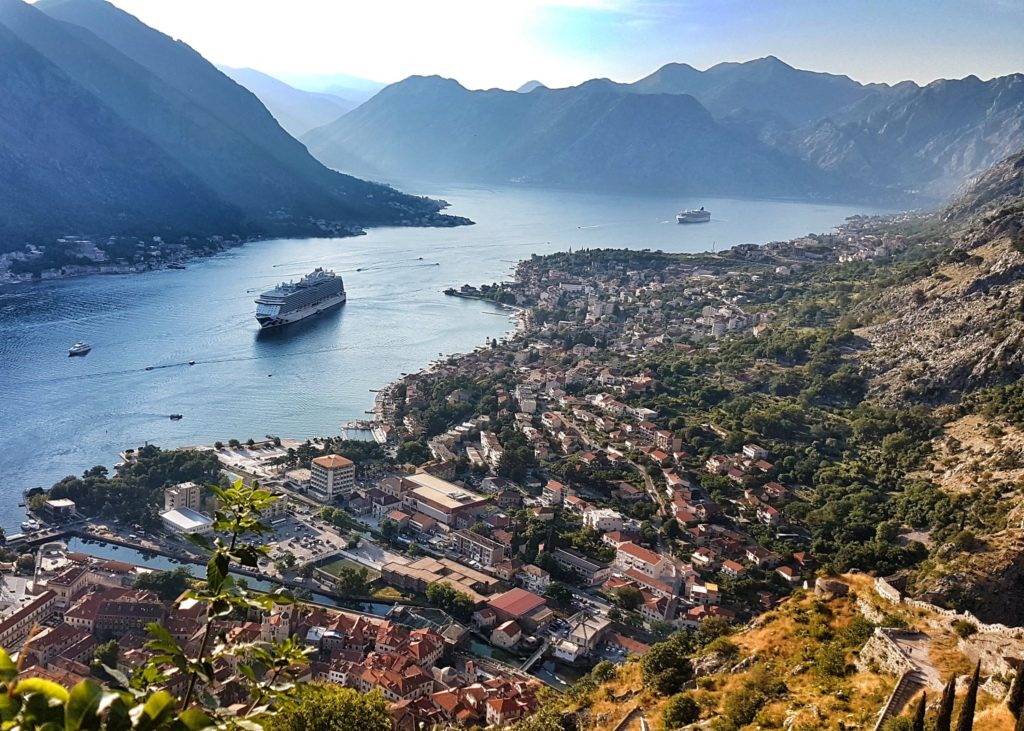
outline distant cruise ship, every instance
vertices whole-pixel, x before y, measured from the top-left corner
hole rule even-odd
[[[262,329],[270,328],[295,322],[337,306],[346,302],[346,294],[342,278],[331,271],[319,267],[296,282],[285,282],[259,296],[256,300],[256,317]]]
[[[696,223],[709,222],[711,218],[710,212],[705,210],[703,206],[699,209],[695,210],[686,210],[677,214],[677,223]]]

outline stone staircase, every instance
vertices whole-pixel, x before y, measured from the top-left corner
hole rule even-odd
[[[874,728],[875,731],[879,731],[888,719],[898,716],[904,708],[920,691],[926,687],[926,680],[923,674],[917,670],[910,670],[901,675],[891,695],[882,710]]]

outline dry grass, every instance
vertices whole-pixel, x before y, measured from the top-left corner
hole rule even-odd
[[[957,650],[957,638],[945,625],[949,623],[920,610],[896,607],[877,600],[872,588],[873,577],[857,574],[839,577],[853,589],[852,596],[823,601],[809,593],[798,596],[758,618],[756,624],[730,637],[740,650],[737,660],[754,658],[747,668],[733,673],[730,669],[699,679],[698,688],[692,691],[707,720],[721,713],[724,699],[732,692],[748,689],[759,666],[786,683],[785,696],[766,705],[748,729],[812,728],[823,731],[837,731],[842,728],[870,728],[893,688],[897,678],[879,673],[853,670],[844,678],[821,679],[813,671],[813,657],[828,638],[822,632],[825,625],[834,634],[841,632],[858,613],[855,597],[866,599],[888,613],[895,614],[926,629],[935,638],[930,657],[945,678],[951,673],[970,674],[974,665]],[[634,706],[639,705],[654,728],[658,730],[665,700],[643,690],[639,663],[629,662],[621,670],[617,679],[599,690],[592,705],[587,731],[608,731]],[[983,692],[979,694],[976,731],[1012,731],[1012,720],[1002,703]],[[846,659],[852,664],[855,655],[851,652]]]

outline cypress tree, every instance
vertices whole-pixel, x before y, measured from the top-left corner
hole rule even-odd
[[[912,731],[925,731],[926,692],[922,692],[915,713],[913,720]]]
[[[1007,702],[1008,707],[1013,716],[1019,720],[1022,716],[1022,710],[1024,710],[1024,663],[1022,663],[1015,675]]]
[[[966,694],[957,724],[957,731],[972,731],[973,727],[974,717],[980,674],[980,659],[977,664]]]
[[[950,731],[951,727],[953,710],[955,698],[956,677],[955,672],[950,678],[945,687],[943,692],[935,725],[934,731]]]

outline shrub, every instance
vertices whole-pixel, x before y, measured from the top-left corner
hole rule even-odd
[[[951,625],[952,630],[961,638],[966,638],[978,632],[977,626],[972,622],[965,620],[957,619],[952,622]]]
[[[699,706],[691,694],[683,692],[672,696],[666,703],[662,718],[662,727],[667,731],[692,723],[698,720],[700,713]]]

